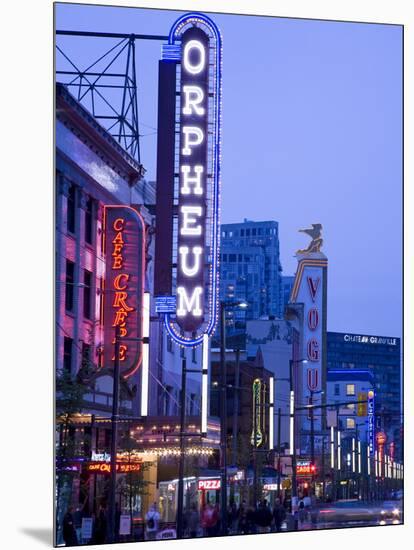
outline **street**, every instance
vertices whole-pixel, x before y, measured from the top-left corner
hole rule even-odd
[[[348,527],[353,526],[364,526],[398,524],[403,523],[402,500],[389,500],[376,503],[370,503],[352,500],[346,500],[337,502],[331,505],[325,505],[318,508],[317,522],[312,524],[310,517],[304,521],[299,523],[299,530],[334,528]]]

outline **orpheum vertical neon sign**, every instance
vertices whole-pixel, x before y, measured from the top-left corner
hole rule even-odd
[[[105,205],[104,224],[104,247],[106,262],[104,297],[104,366],[113,366],[114,362],[115,340],[115,332],[118,326],[120,340],[119,351],[119,358],[121,370],[124,377],[128,377],[135,373],[140,365],[142,357],[142,347],[141,342],[132,339],[142,338],[142,318],[145,260],[145,224],[139,213],[130,206]]]
[[[208,137],[207,128],[209,56],[208,37],[199,27],[191,27],[183,33],[182,41],[181,86],[181,107],[180,164],[178,222],[177,294],[177,307],[176,311],[177,321],[182,330],[192,332],[199,328],[204,319],[204,264],[205,248],[207,151]]]
[[[165,313],[165,325],[171,337],[178,343],[185,346],[200,345],[203,341],[203,335],[212,333],[216,324],[218,312],[218,273],[219,251],[220,152],[221,92],[221,36],[215,24],[205,15],[190,13],[178,19],[171,29],[168,45],[163,48],[164,59],[175,61],[180,67],[180,105],[178,123],[180,133],[179,138],[178,194],[176,198],[178,203],[177,263],[175,294],[176,300],[175,319],[169,313]]]

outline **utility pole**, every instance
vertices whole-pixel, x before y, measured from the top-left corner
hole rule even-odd
[[[310,406],[310,419],[311,453],[311,465],[315,467],[315,442],[314,423],[314,419],[313,396],[313,390],[310,390],[309,404]],[[311,478],[311,495],[315,494],[314,493],[315,474],[312,471]]]
[[[237,438],[238,430],[239,399],[240,393],[239,394],[240,379],[240,350],[236,348],[235,371],[234,398],[233,403],[233,425],[232,430],[233,434],[232,445],[232,464],[233,466],[237,464],[237,450],[238,442]]]
[[[255,390],[254,399],[254,411],[253,415],[254,425],[253,430],[254,434],[253,441],[253,504],[255,511],[257,507],[257,452],[256,454],[257,446],[257,408],[258,406],[257,393]]]
[[[117,536],[115,531],[116,519],[116,476],[117,445],[119,410],[119,388],[120,366],[119,355],[120,347],[120,343],[119,339],[120,335],[120,329],[118,324],[115,328],[115,349],[113,379],[112,416],[111,417],[111,450],[110,473],[110,509],[109,534],[110,542],[116,542]]]
[[[322,439],[322,455],[321,460],[322,488],[322,496],[324,502],[325,500],[325,483],[326,485],[325,476],[325,436],[323,436]]]
[[[295,429],[295,399],[294,392],[293,369],[293,360],[290,360],[290,387],[291,401],[293,398],[293,403],[291,402],[290,418],[291,426],[291,433],[292,439],[291,443],[292,467],[292,498],[297,496],[296,477],[296,452]]]
[[[178,491],[177,502],[177,538],[180,539],[183,535],[183,515],[184,493],[184,462],[185,458],[184,453],[185,449],[184,436],[185,429],[186,383],[186,359],[182,358],[182,380],[181,385],[180,408],[180,446]]]
[[[278,472],[278,497],[280,500],[281,496],[281,408],[278,408],[278,440],[277,444],[278,452],[278,464],[277,468]]]
[[[221,380],[220,421],[220,444],[221,488],[221,529],[222,535],[227,535],[227,379],[226,360],[225,355],[226,351],[225,324],[225,304],[222,300],[220,303],[220,358]]]

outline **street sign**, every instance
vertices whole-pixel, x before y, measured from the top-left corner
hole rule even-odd
[[[156,313],[175,313],[176,309],[176,296],[159,296],[155,298],[155,309]]]
[[[131,533],[131,516],[129,515],[121,515],[120,518],[119,534],[122,535],[130,535]]]
[[[327,409],[326,414],[326,418],[327,426],[328,428],[333,427],[337,427],[337,413],[336,409]]]
[[[174,539],[177,538],[177,534],[175,529],[164,529],[164,530],[157,533],[156,538],[158,540],[170,539]]]
[[[90,517],[84,517],[83,519],[82,517],[81,532],[81,536],[82,540],[90,540],[92,537],[92,533],[93,519]]]

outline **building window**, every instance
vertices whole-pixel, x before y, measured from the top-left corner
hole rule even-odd
[[[63,367],[66,372],[70,373],[71,371],[72,357],[73,339],[68,337],[64,337],[64,344],[63,363]]]
[[[335,384],[334,389],[334,394],[335,396],[339,396],[340,394],[340,384]]]
[[[245,233],[244,229],[242,229],[240,230],[240,234],[243,238]]]
[[[347,404],[347,409],[353,413],[355,412],[355,403],[351,403]]]
[[[84,318],[91,319],[91,303],[92,281],[92,273],[87,270],[84,270],[84,289],[83,312]]]
[[[65,296],[65,307],[66,311],[73,311],[74,293],[74,270],[75,266],[74,262],[70,261],[71,260],[66,260],[66,273]]]
[[[82,344],[82,351],[81,368],[87,369],[90,365],[91,359],[91,345],[84,342]]]
[[[67,228],[70,233],[75,233],[75,228],[76,206],[76,189],[74,185],[71,185],[69,189],[67,201]]]
[[[252,236],[256,236],[256,228],[253,228],[252,231]]]
[[[355,396],[355,384],[347,384],[346,387],[346,395],[349,396]]]
[[[354,429],[355,427],[355,422],[354,418],[347,418],[346,421],[346,428],[349,429]]]
[[[85,220],[85,242],[89,244],[93,244],[93,199],[89,196],[86,203]]]

